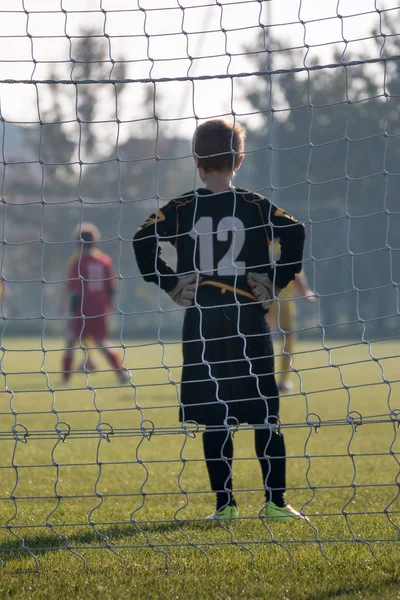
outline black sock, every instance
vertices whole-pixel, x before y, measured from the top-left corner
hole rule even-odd
[[[229,505],[236,506],[236,502],[233,494],[232,471],[233,443],[230,430],[227,428],[222,430],[216,431],[210,429],[206,429],[203,434],[203,443],[204,453],[212,491],[216,492],[217,502],[217,511]]]
[[[286,455],[284,439],[282,434],[272,431],[268,428],[255,428],[255,445],[256,451],[261,467],[265,490],[265,497],[267,502],[272,501],[279,507],[283,507],[285,503],[284,495],[286,490]]]

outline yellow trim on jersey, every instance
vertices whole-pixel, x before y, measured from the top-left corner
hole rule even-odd
[[[176,216],[175,237],[175,241],[173,245],[176,249],[177,247],[177,239],[179,232],[179,214],[178,210],[180,207],[190,203],[196,198],[196,195],[194,195],[184,202],[178,202],[177,200],[173,201],[177,204],[176,209]]]
[[[259,202],[264,198],[260,196],[258,199],[256,199],[248,200],[242,192],[241,194],[244,201],[252,204],[257,206],[259,213],[261,222],[264,228],[265,233],[267,241],[267,247],[269,248],[271,241],[269,236],[268,233],[267,227],[269,227],[269,225],[265,223],[261,208]]]
[[[225,294],[228,291],[235,293],[239,295],[247,297],[254,301],[255,301],[255,297],[250,293],[243,290],[241,290],[232,286],[218,282],[212,281],[204,281],[200,282],[199,287],[201,287],[205,285],[209,285],[220,288],[221,290],[221,294]]]
[[[294,222],[298,223],[298,220],[292,216],[282,209],[278,207],[277,208],[277,209],[273,215],[273,217],[284,217],[289,219]]]
[[[149,217],[145,222],[140,229],[142,229],[151,225],[164,221],[166,218],[161,209],[158,209],[156,213],[155,212],[155,217]]]

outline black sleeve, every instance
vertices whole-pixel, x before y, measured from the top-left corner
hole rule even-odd
[[[133,239],[133,247],[138,267],[145,281],[154,283],[158,285],[167,292],[170,291],[177,285],[178,279],[174,271],[162,257],[161,250],[159,243],[166,242],[175,243],[176,231],[176,217],[177,201],[171,201],[163,208],[152,214],[138,230]]]
[[[271,274],[275,284],[279,288],[283,288],[287,286],[291,280],[294,280],[296,276],[302,269],[303,252],[305,239],[305,232],[304,225],[284,211],[271,203],[267,199],[263,203],[263,211],[264,219],[267,219],[271,240],[279,239],[280,245],[280,257],[273,269]]]

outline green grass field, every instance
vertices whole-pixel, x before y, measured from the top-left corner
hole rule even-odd
[[[0,398],[0,471],[1,475],[0,512],[0,598],[96,598],[257,599],[400,598],[400,554],[399,445],[400,433],[395,418],[399,403],[399,342],[365,343],[329,341],[329,351],[318,342],[298,343],[292,377],[296,392],[282,399],[281,411],[288,456],[288,501],[307,515],[310,523],[268,523],[258,517],[263,501],[261,474],[254,456],[252,431],[246,429],[235,434],[234,480],[241,518],[227,525],[206,523],[201,519],[215,508],[202,458],[201,435],[179,433],[176,384],[180,377],[181,351],[179,343],[162,345],[133,342],[126,349],[125,366],[132,370],[132,385],[119,385],[100,356],[96,358],[103,373],[74,375],[70,388],[63,391],[58,384],[62,342],[49,338],[42,349],[39,339],[5,339],[2,370],[6,374]],[[355,423],[345,421],[349,412]],[[311,422],[322,424],[316,431]]]

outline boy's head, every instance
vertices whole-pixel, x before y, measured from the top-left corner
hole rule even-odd
[[[74,238],[78,243],[83,245],[83,249],[88,249],[92,248],[94,244],[100,240],[100,232],[98,228],[92,223],[88,222],[84,222],[79,224],[74,228],[73,235]]]
[[[196,130],[193,137],[193,152],[198,168],[207,173],[214,171],[223,172],[232,172],[239,168],[243,158],[245,137],[245,131],[238,122],[233,125],[222,119],[215,119],[207,121],[199,126]]]

